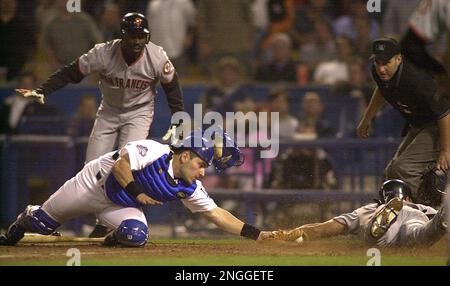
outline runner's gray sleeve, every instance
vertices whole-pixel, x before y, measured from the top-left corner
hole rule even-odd
[[[160,83],[163,88],[167,97],[168,104],[171,111],[171,115],[179,111],[184,111],[183,95],[182,92],[181,86],[178,79],[177,73],[175,73],[171,82],[167,83]]]
[[[104,58],[106,53],[112,44],[111,42],[107,43],[102,43],[96,45],[90,50],[71,63],[63,67],[56,72],[44,83],[36,90],[40,93],[42,93],[46,96],[63,87],[70,83],[79,83],[85,76],[102,70],[105,62]]]
[[[39,93],[41,93],[46,96],[63,87],[70,83],[78,83],[85,77],[80,71],[78,67],[78,60],[77,60],[61,68],[48,78],[48,80],[35,90]]]
[[[400,45],[402,48],[402,54],[412,61],[416,65],[424,69],[429,70],[435,73],[440,74],[447,74],[445,67],[434,58],[429,53],[426,48],[426,44],[423,39],[410,28],[402,39]]]
[[[346,226],[347,226],[348,233],[354,233],[358,230],[360,225],[359,223],[359,219],[357,211],[355,210],[354,212],[342,214],[338,216],[333,218],[333,220],[334,220]]]

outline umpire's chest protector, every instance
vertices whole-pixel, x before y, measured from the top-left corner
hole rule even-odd
[[[132,172],[135,182],[141,186],[145,194],[156,200],[163,202],[186,198],[190,196],[195,190],[197,186],[195,182],[190,185],[186,185],[183,181],[177,182],[169,175],[167,171],[169,167],[170,159],[169,155],[166,154],[141,170],[135,171]],[[139,207],[141,206],[134,197],[127,192],[117,181],[113,174],[111,173],[106,180],[105,187],[106,194],[110,200],[119,205],[125,207]]]

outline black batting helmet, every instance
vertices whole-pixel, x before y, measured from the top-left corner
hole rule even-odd
[[[128,13],[122,18],[121,27],[121,34],[123,35],[127,33],[134,34],[146,34],[150,36],[150,33],[147,18],[146,20],[145,16],[139,13]]]
[[[406,183],[401,180],[395,179],[391,179],[393,180],[388,180],[383,183],[379,191],[379,198],[382,203],[386,203],[390,201],[392,198],[396,197],[402,199],[408,198],[412,200],[412,194],[411,190],[406,184]]]

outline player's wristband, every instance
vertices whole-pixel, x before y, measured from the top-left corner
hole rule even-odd
[[[255,240],[257,240],[261,231],[255,227],[251,225],[245,223],[242,229],[240,234],[241,236]]]
[[[125,188],[126,191],[135,198],[140,194],[143,193],[142,189],[134,182],[136,181],[131,181]]]

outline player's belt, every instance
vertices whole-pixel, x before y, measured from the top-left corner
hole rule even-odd
[[[112,155],[112,159],[115,160],[117,160],[119,157],[120,155],[118,150],[117,152],[116,152]],[[101,172],[99,171],[96,175],[96,179],[99,180],[102,178]]]

